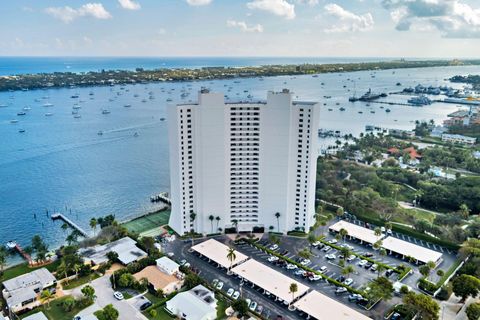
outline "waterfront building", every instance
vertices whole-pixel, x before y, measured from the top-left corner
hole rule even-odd
[[[315,222],[315,184],[317,153],[316,137],[319,127],[319,104],[311,102],[293,101],[293,94],[285,89],[281,92],[268,92],[266,101],[252,102],[224,103],[224,94],[202,90],[199,94],[197,103],[172,106],[168,107],[172,214],[168,225],[181,235],[192,230],[206,234],[228,231],[246,232],[272,230],[284,233],[291,230],[308,230]]]
[[[79,250],[79,255],[83,258],[85,263],[97,267],[100,265],[109,261],[108,254],[110,252],[115,252],[118,256],[118,261],[124,265],[127,265],[131,263],[136,262],[148,256],[146,252],[137,247],[137,242],[129,237],[125,237],[103,245],[99,245],[92,247],[83,248]]]
[[[198,285],[191,290],[179,293],[173,298],[166,302],[165,310],[173,316],[178,316],[182,319],[191,320],[213,320],[217,318],[217,300],[214,293],[206,288],[202,285]]]
[[[457,134],[442,134],[442,141],[447,142],[457,143],[462,144],[474,145],[476,142],[476,138],[472,137],[465,136]]]
[[[42,303],[39,298],[41,292],[47,289],[54,293],[56,288],[56,278],[45,268],[40,268],[29,273],[21,275],[12,279],[3,282],[3,289],[2,294],[9,310],[15,313],[28,309],[32,309],[41,305]]]

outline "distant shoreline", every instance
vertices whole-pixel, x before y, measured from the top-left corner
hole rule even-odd
[[[0,76],[0,91],[23,91],[39,89],[64,88],[106,86],[160,82],[173,82],[205,80],[213,80],[279,76],[312,75],[324,73],[329,73],[384,70],[410,68],[421,68],[455,66],[465,66],[480,65],[480,60],[402,60],[382,61],[375,62],[308,64],[269,65],[259,66],[231,67],[176,68],[165,68],[150,70],[138,68],[134,71],[126,70],[107,70],[77,73],[71,72],[61,72],[15,75],[9,76]]]

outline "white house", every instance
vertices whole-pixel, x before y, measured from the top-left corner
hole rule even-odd
[[[215,297],[213,292],[201,285],[199,285],[188,291],[179,293],[173,298],[166,302],[165,310],[170,314],[174,316],[179,316],[183,319],[188,320],[212,320],[216,319],[216,314],[217,300]]]
[[[476,142],[476,138],[472,137],[465,136],[457,134],[442,134],[442,141],[447,142],[458,143],[463,144],[474,145]]]

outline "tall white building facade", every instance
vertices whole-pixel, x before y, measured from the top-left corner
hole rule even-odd
[[[292,230],[308,230],[314,223],[317,149],[316,142],[319,123],[319,105],[315,103],[292,101],[292,94],[287,89],[280,92],[268,92],[266,102],[225,103],[223,94],[201,90],[197,104],[185,104],[168,107],[168,124],[170,155],[170,169],[172,209],[169,225],[181,235],[191,231],[207,234],[223,231],[227,228],[236,228],[240,231],[253,231],[255,227],[285,233]],[[192,212],[195,216],[192,222]]]

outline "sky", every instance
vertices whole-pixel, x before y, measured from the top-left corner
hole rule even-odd
[[[364,57],[475,58],[480,57],[480,0],[82,0],[5,0],[0,3],[0,56],[227,56],[338,57]]]

